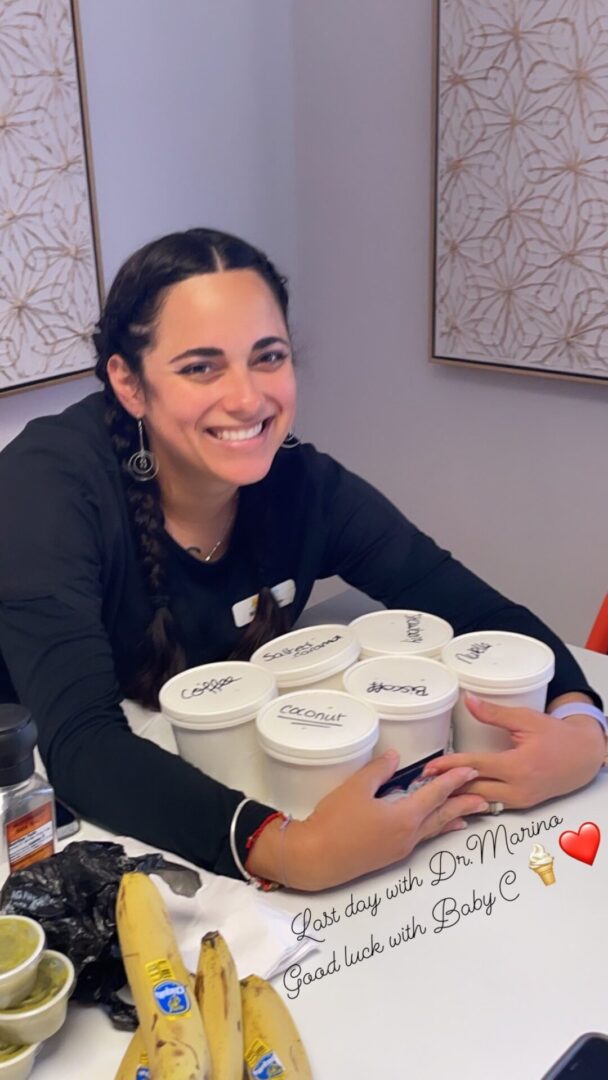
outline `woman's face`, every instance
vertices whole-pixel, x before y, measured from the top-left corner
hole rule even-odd
[[[163,467],[217,479],[236,486],[254,483],[266,475],[277,451],[291,427],[295,412],[296,390],[289,336],[280,308],[268,285],[254,270],[245,269],[197,275],[169,288],[157,321],[154,345],[143,358],[143,417],[150,447],[158,455],[161,480]]]

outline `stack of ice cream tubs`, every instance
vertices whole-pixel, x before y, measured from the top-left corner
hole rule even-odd
[[[467,709],[463,696],[465,689],[499,703],[543,709],[554,668],[553,652],[543,643],[521,635],[498,631],[484,631],[454,638],[452,626],[436,616],[416,611],[388,610],[365,615],[347,626],[336,624],[308,627],[280,636],[256,651],[249,662],[230,661],[198,667],[175,676],[160,690],[161,709],[172,725],[180,755],[214,778],[257,799],[305,817],[322,797],[373,757],[395,746],[402,767],[449,747],[453,733],[454,750],[465,751],[506,748],[511,743],[508,732],[479,723]]]

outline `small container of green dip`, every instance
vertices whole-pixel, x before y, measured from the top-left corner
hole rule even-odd
[[[27,996],[34,986],[38,966],[45,944],[45,934],[40,925],[32,919],[24,916],[10,915],[0,915],[0,1010],[17,1004]]]
[[[75,973],[71,961],[61,953],[51,950],[47,950],[42,953],[34,985],[27,997],[12,1007],[0,1010],[0,1040],[9,1043],[19,1044],[40,1042],[54,1035],[64,1023],[67,1010],[68,999],[74,983]]]
[[[39,1048],[38,1044],[29,1046],[9,1044],[0,1041],[0,1080],[27,1080],[33,1068],[37,1052]]]

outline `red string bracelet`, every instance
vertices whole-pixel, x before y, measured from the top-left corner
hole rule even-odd
[[[258,838],[266,827],[273,821],[279,819],[284,823],[283,828],[291,819],[281,811],[275,811],[262,821],[256,830],[248,838],[245,845],[246,851],[250,852]],[[261,878],[256,878],[256,883],[258,888],[263,891],[273,891],[281,887],[280,883]]]
[[[285,820],[286,816],[283,812],[275,811],[265,818],[254,832],[248,838],[245,846],[247,851],[250,851],[264,829],[274,820],[278,819]]]

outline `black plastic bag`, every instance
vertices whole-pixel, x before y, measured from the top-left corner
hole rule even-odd
[[[0,895],[0,909],[3,914],[27,915],[39,922],[45,931],[48,947],[62,952],[71,959],[77,976],[73,999],[82,1003],[99,1003],[106,1008],[115,1027],[131,1031],[138,1025],[135,1009],[116,994],[127,982],[118,942],[115,917],[116,898],[120,879],[124,873],[135,871],[158,874],[177,894],[193,896],[201,884],[199,875],[191,869],[169,862],[158,853],[132,858],[126,856],[123,847],[112,842],[72,842],[60,853],[9,876]]]

